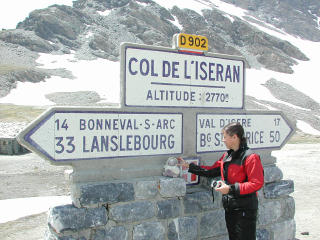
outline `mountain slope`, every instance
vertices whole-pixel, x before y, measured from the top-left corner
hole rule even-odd
[[[119,61],[119,47],[121,42],[131,42],[170,47],[173,34],[181,32],[208,36],[209,42],[209,51],[224,54],[240,55],[246,58],[248,62],[246,109],[278,109],[284,111],[287,116],[295,122],[303,121],[320,132],[320,113],[319,100],[309,96],[305,88],[295,88],[292,80],[297,72],[298,67],[311,62],[310,56],[288,39],[303,39],[306,44],[312,40],[316,45],[320,40],[319,18],[320,14],[320,2],[315,0],[311,1],[281,1],[271,0],[267,1],[239,0],[212,1],[206,0],[190,1],[138,0],[79,0],[74,2],[73,6],[55,5],[31,12],[28,18],[18,24],[16,29],[0,31],[0,101],[5,102],[6,97],[22,82],[47,82],[58,77],[60,82],[71,80],[76,81],[79,77],[74,70],[65,66],[48,68],[47,65],[41,66],[41,57],[51,55],[72,56],[70,62],[95,61],[99,59],[110,65]],[[104,96],[93,89],[85,93],[75,87],[75,96],[83,96],[72,98],[65,97],[67,105],[99,104],[104,97],[109,102],[118,102],[117,98],[112,98],[108,95]],[[55,90],[46,98],[58,104],[64,104],[59,99],[70,94],[62,90]],[[113,80],[108,83],[109,92],[119,87]],[[92,78],[102,78],[94,71]],[[308,83],[312,89],[311,83],[317,81],[309,78]],[[255,94],[261,90],[263,94]],[[118,75],[116,70],[114,76]]]

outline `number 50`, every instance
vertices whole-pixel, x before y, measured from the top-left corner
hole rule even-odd
[[[270,131],[270,141],[271,143],[275,142],[279,142],[280,140],[280,132],[278,131]]]

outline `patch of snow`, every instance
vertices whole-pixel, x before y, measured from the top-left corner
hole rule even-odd
[[[313,135],[320,135],[320,131],[317,130],[312,127],[312,126],[305,122],[300,120],[297,120],[297,128],[301,130],[306,133]]]
[[[268,109],[273,111],[278,110],[276,109],[271,106],[267,104],[263,104],[259,102],[254,101],[255,103],[259,105],[267,108]]]
[[[92,32],[88,32],[85,37],[88,38],[89,38],[94,35],[93,34]]]
[[[175,15],[174,18],[175,20],[170,22],[174,23],[173,24],[179,28],[180,31],[181,29],[182,31],[183,27],[179,22],[179,21]]]
[[[70,196],[46,196],[44,197],[38,197],[22,198],[12,199],[0,200],[0,223],[4,223],[10,221],[11,221],[27,216],[37,214],[48,211],[52,207],[60,205],[71,204],[72,202]]]
[[[300,39],[290,35],[278,29],[274,30],[251,22],[248,22],[263,31],[282,40],[287,41],[291,43],[298,48],[311,60],[307,61],[303,61],[295,60],[299,63],[292,67],[294,74],[290,74],[280,73],[275,72],[266,70],[268,72],[267,79],[263,75],[263,71],[261,71],[260,77],[266,80],[273,78],[277,80],[288,84],[307,95],[319,103],[320,103],[320,97],[318,88],[314,85],[317,81],[313,78],[318,77],[312,72],[316,72],[316,70],[320,61],[320,55],[318,54],[320,47],[320,43]],[[247,78],[247,81],[250,81],[251,84],[253,79]],[[271,24],[270,27],[274,28]]]
[[[228,14],[224,14],[224,16],[228,18],[231,22],[234,22],[234,18]]]
[[[149,6],[149,4],[148,3],[138,2],[137,2],[140,6],[145,7]]]
[[[45,106],[55,105],[54,103],[48,100],[44,95],[55,92],[94,91],[98,93],[103,100],[100,103],[110,102],[115,103],[120,103],[120,63],[103,59],[99,59],[90,61],[84,60],[76,60],[73,54],[58,55],[46,54],[41,54],[37,61],[38,63],[42,64],[42,68],[52,69],[63,68],[70,70],[75,77],[75,79],[68,79],[54,76],[40,83],[22,82],[17,82],[17,87],[10,92],[6,97],[0,98],[0,103],[10,103],[18,105]]]
[[[165,0],[154,0],[156,3],[164,7],[164,8],[171,9],[175,6],[180,7],[178,8],[183,9],[187,8],[192,10],[196,12],[201,15],[202,15],[202,10],[205,9],[211,9],[211,7],[198,1],[194,1],[176,0],[169,0],[171,1]]]
[[[101,12],[103,11],[97,11],[98,14],[102,16],[108,16],[110,14],[111,10],[104,10],[106,11]]]
[[[234,16],[236,16],[242,19],[243,19],[243,17],[247,15],[247,11],[246,10],[236,6],[232,4],[227,3],[219,0],[210,0],[210,2],[214,5],[220,10]]]
[[[101,59],[89,61],[75,59],[73,50],[71,54],[59,55],[41,54],[37,62],[41,64],[43,68],[55,69],[56,68],[65,68],[71,71],[75,78],[69,79],[54,76],[43,82],[37,83],[18,82],[16,89],[13,89],[8,96],[0,99],[0,103],[10,103],[20,105],[47,106],[55,104],[45,98],[46,94],[57,92],[94,91],[98,93],[102,99],[101,103],[109,102],[120,103],[120,63]],[[263,26],[248,21],[248,23],[271,35],[289,42],[298,47],[302,52],[306,54],[310,61],[297,61],[299,65],[293,66],[294,74],[288,74],[280,73],[264,69],[246,69],[246,88],[245,93],[260,100],[264,100],[286,104],[291,107],[300,108],[291,104],[276,99],[263,84],[268,80],[272,78],[288,84],[307,95],[316,101],[320,103],[320,96],[317,85],[315,86],[317,74],[316,74],[320,60],[320,54],[317,53],[320,48],[320,43],[303,40],[292,36],[269,24]],[[194,1],[174,0],[170,1],[164,0],[156,0],[157,3],[166,8],[170,9],[175,6],[192,9],[202,15],[201,10],[205,8],[209,9],[214,5],[232,19],[233,16],[241,17],[245,21],[244,16],[249,16],[245,10],[219,0],[202,0]],[[35,8],[56,3],[72,4],[72,1],[62,0],[39,0],[41,1],[31,0],[26,3]],[[183,29],[176,18],[173,22],[179,29]],[[7,7],[0,9],[3,11],[10,12]],[[11,15],[16,15],[16,21],[22,15],[16,14]],[[17,0],[7,2],[17,4]],[[32,4],[41,2],[41,4],[36,6]],[[92,33],[88,33],[87,37],[90,37]],[[25,10],[27,13],[31,10]],[[108,14],[105,10],[104,14]],[[6,20],[0,23],[7,22]]]

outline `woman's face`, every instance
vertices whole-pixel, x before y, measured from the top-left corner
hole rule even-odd
[[[224,130],[223,132],[223,140],[222,140],[228,149],[231,149],[235,151],[239,149],[240,143],[240,141],[236,134],[235,134],[232,136],[228,135]]]

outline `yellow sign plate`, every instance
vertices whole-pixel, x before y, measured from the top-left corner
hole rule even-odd
[[[186,34],[185,33],[182,33],[178,34],[178,48],[181,49],[190,49],[200,51],[208,51],[208,41],[207,37],[203,36]]]

